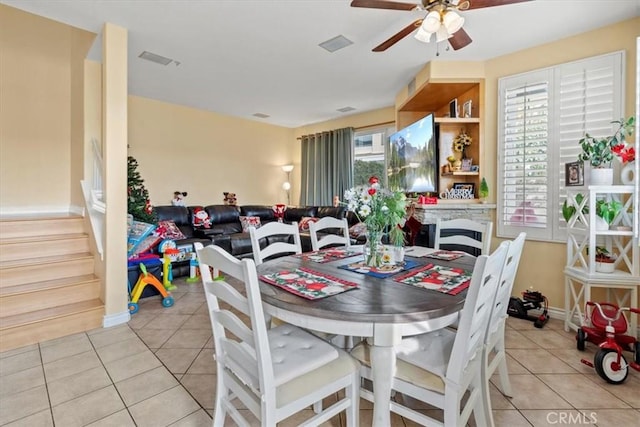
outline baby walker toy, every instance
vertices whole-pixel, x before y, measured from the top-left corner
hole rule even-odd
[[[599,349],[595,355],[593,363],[585,359],[581,359],[581,362],[590,367],[594,367],[599,376],[609,383],[614,384],[622,384],[628,376],[628,366],[640,372],[640,342],[633,336],[625,334],[628,328],[627,320],[623,313],[627,311],[640,315],[640,310],[635,308],[620,308],[615,304],[604,302],[599,303],[588,301],[585,308],[585,318],[582,327],[578,328],[576,336],[578,350],[583,351],[587,341],[597,344]],[[629,364],[622,353],[624,349],[634,353],[633,361]]]
[[[131,298],[128,307],[131,314],[135,313],[139,310],[138,301],[145,287],[148,285],[154,286],[163,297],[162,304],[165,307],[170,307],[174,304],[174,300],[170,293],[165,288],[161,282],[152,274],[147,272],[146,267],[142,262],[139,265],[142,272],[137,281],[136,284],[131,292]]]

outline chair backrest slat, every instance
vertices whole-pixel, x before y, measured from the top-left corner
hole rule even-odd
[[[473,271],[470,285],[468,289],[451,355],[451,359],[448,365],[446,376],[456,383],[461,383],[467,365],[474,357],[478,357],[483,346],[497,288],[510,242],[503,242],[492,255],[482,255],[478,257]]]
[[[497,291],[490,322],[489,332],[490,333],[496,330],[500,321],[507,317],[507,310],[524,245],[526,237],[526,232],[521,232],[516,239],[510,242],[509,249],[507,253],[504,269],[503,269]],[[491,339],[487,334],[487,342]]]
[[[299,254],[303,251],[297,222],[293,222],[289,224],[274,221],[263,225],[258,228],[253,227],[249,227],[254,261],[256,265],[259,265],[268,257],[278,254],[294,253]],[[279,241],[268,244],[265,248],[261,248],[260,240],[265,239],[271,236],[288,236],[292,236],[293,243]]]
[[[252,259],[238,260],[219,247],[212,245],[204,247],[199,243],[195,245],[212,325],[217,366],[219,376],[226,369],[236,377],[239,384],[244,384],[271,396],[275,396],[275,385],[273,369],[267,334],[267,327],[263,310],[255,264]],[[236,278],[245,296],[223,277],[214,279],[210,275],[210,267],[223,272],[226,276]],[[249,318],[251,322],[246,322],[234,312],[220,309],[220,300],[230,305],[243,315]]]
[[[328,216],[319,219],[317,222],[310,222],[309,227],[311,244],[314,251],[316,251],[328,245],[332,245],[339,244],[348,247],[350,246],[349,226],[346,218],[340,219]],[[326,234],[320,237],[317,232],[327,229],[339,229],[342,233],[341,235],[335,234]]]
[[[442,220],[438,218],[436,224],[434,248],[441,249],[442,245],[459,245],[479,249],[481,255],[488,255],[490,252],[490,247],[493,224],[491,221],[484,223],[477,222],[472,220],[461,218],[450,220]],[[471,232],[480,234],[480,240],[470,236],[459,234],[447,235],[443,236],[447,230],[453,230],[465,232]]]

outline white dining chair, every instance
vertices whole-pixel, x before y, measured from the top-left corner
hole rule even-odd
[[[358,393],[360,382],[358,362],[347,353],[297,327],[287,324],[267,329],[262,303],[258,278],[254,261],[247,258],[240,260],[230,255],[220,247],[212,245],[205,247],[200,243],[195,243],[213,334],[217,374],[213,426],[223,426],[228,414],[239,427],[253,425],[237,407],[246,408],[260,421],[261,426],[272,427],[282,420],[312,405],[318,411],[305,421],[304,425],[317,426],[346,411],[347,426],[357,427],[359,423],[359,398]],[[240,287],[220,276],[214,280],[210,272],[210,266],[239,281]],[[324,409],[317,403],[328,397],[334,398],[340,395],[337,401]]]
[[[346,218],[340,219],[328,216],[319,219],[317,222],[310,222],[309,227],[312,250],[317,251],[323,247],[330,245],[339,245],[347,247],[351,246],[351,240],[349,234],[349,226]],[[339,230],[341,234],[335,234],[332,232],[327,232],[319,234],[317,232],[328,229]]]
[[[481,373],[482,352],[493,303],[510,242],[504,242],[492,255],[480,255],[476,262],[462,311],[457,331],[448,328],[404,339],[396,348],[396,370],[392,384],[393,391],[427,403],[444,411],[444,426],[465,426],[473,411],[477,426],[487,426],[490,420],[485,412],[484,395]],[[402,404],[396,393],[396,401],[390,400],[390,410],[421,425],[443,425],[443,423],[423,413]],[[351,354],[362,362],[361,376],[371,380],[372,376],[368,344],[362,343],[355,347]],[[373,393],[361,387],[361,397],[373,402]]]
[[[481,223],[471,220],[462,218],[450,220],[442,220],[438,218],[436,223],[434,249],[443,249],[441,245],[449,245],[464,246],[464,251],[476,256],[476,253],[465,249],[467,248],[477,249],[481,255],[488,255],[490,251],[491,237],[493,224],[490,220],[485,223]],[[473,232],[476,237],[479,233],[479,239],[468,235]]]
[[[258,228],[253,227],[249,227],[253,256],[256,265],[260,265],[267,258],[279,254],[289,254],[293,253],[298,254],[302,253],[301,241],[297,221],[290,224],[273,221],[262,225]],[[283,236],[290,236],[286,242]],[[293,243],[289,242],[292,238]]]
[[[512,397],[512,393],[507,369],[505,345],[505,331],[506,321],[508,317],[507,310],[526,237],[526,232],[521,232],[510,244],[497,290],[486,337],[483,355],[482,372],[483,383],[486,387],[485,391],[486,397],[485,402],[488,413],[492,418],[489,393],[489,379],[498,369],[500,382],[500,391],[508,397]]]

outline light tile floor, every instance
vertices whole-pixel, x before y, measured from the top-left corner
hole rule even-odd
[[[86,426],[211,426],[216,376],[209,319],[200,283],[191,284],[177,278],[178,289],[173,292],[176,301],[173,307],[163,309],[158,296],[140,300],[140,309],[127,325],[91,331],[0,353],[0,426],[52,426],[63,427]],[[542,329],[534,328],[532,322],[510,318],[506,334],[509,368],[514,396],[506,399],[493,384],[491,390],[496,426],[527,426],[589,425],[626,427],[640,425],[640,373],[632,371],[623,385],[608,385],[590,368],[580,363],[582,357],[593,359],[594,346],[588,343],[588,351],[583,353],[575,349],[574,333],[564,333],[561,321],[553,319]],[[361,400],[361,426],[371,425],[372,405]],[[416,426],[413,422],[393,415],[392,426]],[[286,426],[297,425],[310,411],[281,423]],[[344,426],[344,417],[335,417],[327,426]],[[437,412],[418,402],[411,402],[416,409]]]

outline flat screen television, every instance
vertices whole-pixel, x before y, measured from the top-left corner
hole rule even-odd
[[[390,189],[413,193],[438,192],[438,175],[439,169],[438,160],[437,135],[433,114],[429,114],[423,118],[391,135],[388,143],[387,166],[387,181]]]

